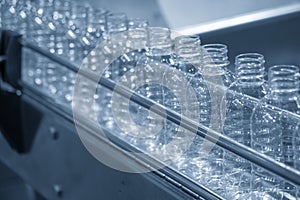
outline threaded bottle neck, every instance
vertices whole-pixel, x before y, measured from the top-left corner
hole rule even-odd
[[[191,35],[193,36],[179,36],[175,38],[174,43],[174,51],[176,54],[176,55],[185,59],[193,64],[200,64],[202,59],[201,58],[202,54],[201,53],[201,42],[200,37],[196,35]]]
[[[107,33],[111,34],[118,33],[122,32],[127,30],[127,18],[126,14],[122,13],[111,13],[106,16],[106,29]]]
[[[89,8],[87,14],[87,20],[88,24],[99,24],[103,26],[104,25],[106,21],[106,17],[107,11],[103,9],[95,9]]]
[[[239,54],[235,59],[235,70],[237,81],[239,84],[255,86],[256,85],[261,85],[265,83],[264,77],[265,75],[265,65],[264,67],[265,60],[263,55],[256,53],[245,53],[243,54]]]
[[[204,58],[207,57],[213,59],[215,61],[219,61],[228,60],[228,50],[226,45],[224,44],[207,44],[203,46],[204,50],[205,50],[204,54]]]
[[[171,54],[172,50],[172,44],[171,35],[170,29],[166,28],[154,27],[150,27],[152,28],[148,28],[148,34],[147,46],[149,49],[147,53],[148,54],[154,56],[168,55]]]
[[[78,20],[85,19],[87,18],[87,14],[89,9],[87,6],[83,5],[75,4],[71,4],[71,19],[74,20]]]
[[[128,19],[128,29],[129,31],[134,29],[143,28],[147,28],[149,26],[149,22],[147,20],[139,18],[134,18],[132,19]]]
[[[214,67],[221,68],[225,67],[229,65],[228,56],[227,54],[228,52],[227,46],[224,44],[205,44],[207,45],[203,45],[204,52],[203,55],[203,60],[205,67]]]
[[[290,94],[298,94],[299,88],[299,69],[297,66],[291,65],[277,65],[272,67],[271,67],[268,72],[268,92],[272,94],[276,94],[281,95],[281,94],[285,95]]]
[[[227,54],[228,52],[227,46],[224,44],[205,44],[207,45],[203,45],[203,57],[202,55],[203,60],[203,64],[201,73],[211,76],[222,76],[228,74],[228,72],[226,68],[230,65]],[[229,83],[233,80],[228,80]],[[229,85],[229,84],[230,83],[226,84]]]
[[[137,18],[135,19],[129,19],[128,22],[128,29],[127,46],[134,49],[139,48],[146,46],[147,40],[147,29],[149,24],[147,20]]]

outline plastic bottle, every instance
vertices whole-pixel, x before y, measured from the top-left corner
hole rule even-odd
[[[236,77],[236,81],[231,84],[228,89],[226,97],[226,116],[224,130],[224,134],[230,137],[236,141],[249,147],[250,147],[250,122],[251,114],[253,110],[257,100],[258,100],[265,96],[266,92],[264,75],[265,77],[265,69],[264,65],[265,61],[263,55],[255,53],[247,53],[238,55],[235,60]]]
[[[121,77],[125,73],[131,69],[136,66],[138,59],[145,53],[145,49],[147,41],[147,29],[149,24],[147,20],[136,18],[132,19],[128,19],[127,27],[128,26],[126,45],[125,50],[126,53],[120,57],[120,69],[119,74]]]
[[[299,114],[299,79],[299,68],[292,65],[278,65],[270,68],[268,72],[268,82],[267,87],[268,91],[265,97],[258,103],[253,112],[251,119],[251,147],[257,151],[262,153],[272,158],[289,166],[294,167],[294,160],[295,154],[293,144],[293,139],[298,131],[299,120],[292,115],[295,114]],[[282,198],[283,193],[286,192],[294,196],[295,188],[290,184],[280,180],[278,177],[259,167],[253,166],[253,174],[254,178],[253,187],[256,190],[268,190],[271,195],[278,199]],[[269,184],[271,188],[265,188],[263,182]]]
[[[202,46],[204,51],[203,54],[203,59],[204,69],[207,73],[212,72],[214,73],[210,76],[221,76],[223,81],[224,86],[229,87],[229,86],[234,80],[235,79],[233,74],[230,70],[229,67],[230,61],[229,63],[227,52],[228,54],[228,49],[226,45],[224,44],[206,44]]]
[[[250,134],[250,124],[251,114],[258,100],[262,98],[266,92],[264,75],[265,77],[265,69],[264,65],[265,61],[263,55],[256,53],[247,53],[238,55],[235,59],[236,81],[231,84],[228,89],[225,97],[226,105],[226,113],[223,134],[240,143],[250,148],[251,135]],[[240,186],[238,190],[232,189],[228,195],[237,196],[250,194],[251,188],[251,179],[245,178],[241,179],[240,177],[250,177],[251,173],[251,163],[248,161],[240,157],[229,152],[224,152],[225,171],[228,176],[226,177],[233,179],[233,183]]]
[[[167,89],[162,86],[164,77],[164,70],[169,67],[172,57],[172,42],[170,34],[170,29],[164,28],[152,27],[148,28],[147,39],[147,49],[145,53],[139,59],[134,70],[142,71],[140,76],[138,77],[137,82],[144,81],[143,86],[135,91],[142,95],[164,106],[164,95]],[[171,126],[171,122],[165,121],[162,129],[158,134],[153,132],[153,137],[150,139],[143,139],[137,138],[132,141],[138,145],[141,145],[141,148],[151,152],[156,151],[160,148],[165,144],[168,132],[167,127]],[[148,110],[142,107],[138,106],[136,114],[137,124],[142,125],[153,127],[158,126],[155,125],[156,119],[151,116]]]

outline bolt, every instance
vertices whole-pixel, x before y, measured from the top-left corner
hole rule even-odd
[[[58,197],[62,197],[63,193],[62,187],[60,185],[56,184],[54,186],[53,184],[53,189],[56,194]]]
[[[53,140],[57,140],[59,138],[59,134],[55,128],[51,126],[49,129],[49,131],[51,135]]]

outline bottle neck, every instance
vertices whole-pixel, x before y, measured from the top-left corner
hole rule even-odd
[[[226,68],[229,66],[230,62],[229,63],[227,52],[228,54],[227,46],[223,44],[207,44],[202,46],[204,51],[203,54],[203,69],[206,74],[210,74],[221,75],[225,73],[226,73],[225,67]]]
[[[268,93],[277,96],[282,97],[286,96],[291,97],[297,94],[298,96],[299,88],[299,68],[295,66],[291,65],[277,65],[279,66],[274,66],[269,69],[268,76]]]
[[[150,57],[155,57],[170,56],[172,53],[171,47],[167,46],[160,46],[156,47],[148,48],[146,52],[146,55]]]
[[[102,17],[99,13],[99,16],[97,12],[100,12],[97,10],[95,10],[91,8],[87,8],[86,17],[86,25],[85,23],[86,28],[85,32],[92,33],[96,32],[100,32],[101,27],[101,23],[99,22],[100,21],[104,21],[101,18],[105,17],[105,12],[104,12]],[[99,21],[98,22],[98,19],[99,17]],[[102,11],[101,9],[100,11]]]
[[[174,43],[174,50],[175,54],[181,58],[186,62],[188,62],[194,65],[198,65],[194,67],[196,67],[199,68],[202,60],[201,47],[201,42],[199,36],[196,35],[192,36],[180,36],[175,38]]]
[[[149,56],[164,56],[171,55],[172,53],[172,42],[170,34],[170,29],[164,28],[162,28],[152,27],[148,29],[148,35],[147,46],[148,48],[146,54]]]
[[[147,20],[136,18],[137,19],[132,19],[128,20],[127,42],[127,47],[134,49],[138,49],[143,48],[146,46],[147,42],[147,32],[148,26],[149,24]]]
[[[127,18],[126,14],[122,13],[111,13],[106,16],[106,31],[108,35],[113,34],[117,34],[123,32],[127,30]]]
[[[226,45],[224,44],[205,44],[207,45],[203,45],[204,53],[203,57],[204,55],[205,60],[222,61],[228,61],[228,50]]]
[[[146,47],[147,39],[147,28],[134,28],[136,29],[132,29],[128,30],[127,38],[127,42],[126,44],[128,48],[135,49],[140,49]]]
[[[251,87],[258,87],[264,84],[265,82],[265,78],[264,80],[265,74],[265,69],[264,65],[265,61],[263,55],[256,53],[244,53],[246,54],[241,54],[235,57],[235,74],[237,79],[237,83],[242,86]]]

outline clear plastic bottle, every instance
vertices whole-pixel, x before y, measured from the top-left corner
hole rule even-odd
[[[253,149],[289,166],[294,167],[294,162],[293,139],[298,131],[299,120],[292,115],[300,113],[299,93],[299,68],[292,65],[278,65],[270,68],[268,72],[268,82],[267,87],[268,91],[265,97],[258,103],[253,112],[251,119],[251,145]],[[289,193],[294,196],[295,188],[290,184],[280,180],[274,175],[259,167],[253,166],[253,174],[254,178],[253,187],[256,190],[266,190],[277,199],[281,199],[284,192]],[[270,188],[265,188],[264,182],[270,185]]]
[[[172,57],[172,41],[170,35],[170,29],[164,28],[152,27],[148,28],[147,35],[147,49],[145,53],[139,59],[134,69],[133,70],[141,72],[136,81],[143,81],[142,86],[137,89],[136,92],[162,105],[163,105],[164,101],[164,94],[167,90],[162,85],[164,77],[164,70],[169,67]],[[169,130],[165,128],[172,124],[166,120],[162,126],[164,128],[157,133],[153,133],[153,136],[149,136],[148,138],[132,137],[127,138],[131,141],[131,143],[149,152],[155,152],[164,145]],[[131,104],[130,109],[137,125],[143,126],[154,127],[158,125],[154,123],[158,120],[153,117],[148,110],[142,107],[135,104]]]
[[[140,81],[136,75],[134,68],[136,67],[137,63],[140,58],[145,52],[145,48],[147,43],[148,31],[148,26],[149,24],[147,20],[142,19],[138,18],[132,19],[127,19],[127,31],[122,30],[113,32],[114,36],[115,37],[119,38],[118,33],[121,37],[123,34],[126,43],[124,45],[122,50],[124,54],[122,55],[116,60],[112,64],[112,68],[113,66],[115,72],[112,71],[112,74],[116,74],[112,77],[116,82],[122,77],[126,77],[132,81],[132,84],[139,84],[134,81]],[[129,104],[129,109],[131,113],[131,116],[134,121],[138,123],[138,116],[136,112],[140,109],[142,109],[142,107],[131,102]],[[131,140],[130,136],[128,136],[126,140]],[[124,85],[128,84],[123,82]],[[125,74],[129,72],[131,74]],[[125,112],[128,110],[124,110]],[[120,24],[123,25],[123,23]]]
[[[104,30],[103,35],[102,33],[102,38],[110,49],[110,54],[113,55],[119,50],[115,49],[114,46],[118,46],[118,48],[121,42],[124,46],[123,47],[124,49],[125,44],[124,44],[127,40],[128,20],[127,15],[123,13],[107,13],[105,19],[105,23]],[[115,80],[119,78],[120,68],[120,59],[118,59],[113,61],[105,71],[105,77],[110,79]]]
[[[222,44],[207,44],[203,46],[203,64],[200,70],[200,72],[209,90],[211,110],[215,110],[210,114],[210,123],[208,127],[216,131],[221,132],[223,127],[224,119],[224,110],[222,106],[224,97],[226,92],[226,88],[230,86],[234,79],[232,72],[228,69],[230,63],[227,56],[228,50],[226,45]],[[216,154],[222,155],[220,152]]]
[[[109,53],[114,54],[115,48],[114,50],[112,46],[117,43],[122,42],[126,42],[127,36],[126,32],[127,30],[127,18],[126,14],[122,13],[108,13],[106,16],[106,22],[104,27],[103,38],[105,40],[105,44],[108,45],[111,52]],[[98,120],[101,125],[111,131],[112,133],[117,134],[121,133],[117,126],[114,122],[112,111],[112,92],[108,89],[104,87],[99,85],[96,92],[96,97],[97,97],[96,101],[99,106],[99,113],[102,115],[99,115]],[[120,59],[117,59],[106,68],[104,73],[104,77],[109,79],[116,80],[119,78],[120,66]],[[97,70],[96,66],[94,70]],[[94,55],[97,56],[97,53]],[[95,60],[97,61],[97,57]]]
[[[210,123],[209,128],[222,133],[224,121],[224,114],[225,110],[222,104],[224,104],[224,97],[226,93],[226,89],[230,86],[234,79],[234,75],[229,69],[229,65],[230,63],[228,59],[228,50],[226,44],[207,44],[203,46],[203,65],[200,70],[200,72],[208,88],[210,97],[210,102],[212,113],[210,113]]]
[[[103,34],[104,39],[107,41],[108,45],[113,45],[114,43],[118,43],[120,42],[125,43],[127,39],[127,35],[126,31],[128,30],[128,20],[126,14],[122,13],[109,13],[106,17],[106,24],[105,31]],[[108,77],[113,80],[115,80],[119,78],[120,68],[120,59],[118,59],[114,61],[114,62],[110,64],[109,69],[106,70],[106,77]],[[112,49],[112,51],[118,51],[113,49]],[[113,38],[113,39],[110,38],[114,37]]]
[[[128,27],[125,54],[120,57],[120,68],[119,75],[121,76],[129,70],[136,66],[138,60],[142,55],[145,51],[145,48],[141,48],[141,47],[145,47],[147,42],[147,29],[149,24],[147,20],[137,18],[135,19],[129,19],[128,22]]]
[[[256,53],[247,53],[238,55],[235,59],[236,81],[231,84],[228,89],[225,97],[226,107],[226,113],[223,134],[248,147],[250,147],[251,136],[250,135],[250,124],[251,114],[257,102],[257,100],[263,98],[266,93],[264,75],[265,77],[265,69],[264,65],[265,61],[263,55]],[[251,164],[246,160],[233,154],[224,152],[225,167],[225,171],[228,175],[228,178],[232,178],[234,183],[240,186],[239,191],[230,191],[228,195],[237,196],[250,194],[251,188],[251,180],[247,179],[240,179],[240,177],[250,177],[251,171]]]
[[[201,41],[199,36],[197,35],[189,35],[187,36],[179,36],[174,39],[174,51],[177,57],[176,58],[175,65],[178,70],[183,72],[186,75],[191,76],[195,75],[198,71],[202,60]]]
[[[75,62],[77,65],[81,65],[83,60],[98,44],[101,39],[104,25],[105,21],[106,11],[102,10],[93,9],[88,6],[76,5],[72,7],[70,13],[70,18],[65,19],[67,20],[69,33],[75,33],[67,36],[70,36],[65,40],[68,41],[68,47],[69,55],[71,62]],[[76,78],[76,74],[67,70],[62,74],[64,74],[63,85],[67,90],[63,91],[62,93],[67,102],[71,105],[73,88],[75,83]],[[92,86],[93,82],[88,80],[84,80],[82,84],[82,100],[84,101],[91,100],[86,98],[88,92],[91,92],[90,88],[94,88]],[[94,55],[93,52],[89,57],[88,66],[92,71],[96,71],[97,64],[93,61],[98,59],[94,58],[99,54]],[[69,37],[72,35],[73,37]],[[88,115],[91,113],[87,113]],[[93,118],[96,116],[92,116]]]
[[[198,69],[201,65],[202,58],[201,49],[201,41],[199,35],[189,35],[187,36],[178,36],[173,41],[173,48],[174,53],[168,61],[168,70],[164,72],[163,83],[169,88],[164,88],[163,93],[163,105],[180,114],[193,120],[198,123],[198,122],[202,123],[205,117],[201,111],[201,102],[203,102],[203,83],[202,77],[198,74]],[[199,141],[195,139],[195,134],[188,132],[181,127],[178,127],[166,120],[164,139],[164,144],[175,145],[171,151],[177,152],[172,155],[172,160],[178,169],[182,169],[186,167],[188,162],[187,155],[191,152],[197,151],[197,145]],[[188,147],[183,147],[188,143],[187,139],[194,143],[192,145],[188,144]]]
[[[41,1],[33,4],[31,11],[32,15],[28,22],[28,31],[25,38],[34,43],[41,48],[43,48],[51,53],[64,58],[69,58],[69,42],[66,34],[65,33],[67,29],[67,23],[61,13],[62,12],[67,10],[69,4],[65,4],[61,5],[59,1]],[[38,56],[35,66],[43,72],[41,77],[43,89],[43,92],[45,92],[52,97],[59,103],[69,108],[71,104],[71,98],[72,86],[75,81],[75,75],[71,76],[69,70],[54,62],[49,62],[49,60],[42,56]]]
[[[184,74],[185,79],[187,80],[187,84],[191,87],[192,91],[188,91],[186,86],[181,84],[177,83],[179,92],[185,89],[186,98],[186,102],[188,102],[189,111],[194,111],[192,112],[186,113],[188,118],[192,119],[198,123],[207,126],[209,125],[209,118],[210,118],[208,109],[210,108],[209,100],[207,99],[209,96],[207,87],[201,74],[201,70],[203,58],[202,59],[201,41],[199,35],[193,35],[189,36],[179,36],[174,39],[174,51],[176,55],[174,61],[174,65],[178,71]],[[193,134],[193,142],[185,153],[181,155],[179,159],[173,161],[174,166],[179,170],[197,180],[201,178],[199,175],[204,162],[203,158],[199,158],[199,150],[202,143],[203,139]],[[167,102],[173,103],[173,109],[177,107],[180,108],[180,106],[176,106],[176,103],[179,103],[175,97],[174,101],[171,97],[165,98]],[[195,99],[189,97],[188,93],[192,93],[196,95]],[[173,137],[180,139],[180,133],[178,133]],[[178,128],[177,132],[181,130]],[[198,116],[194,116],[195,113]]]
[[[225,110],[223,106],[224,101],[223,100],[226,93],[226,89],[233,81],[233,76],[232,72],[228,69],[230,63],[228,59],[228,50],[226,45],[222,44],[204,44],[203,47],[203,64],[200,70],[200,72],[204,80],[209,92],[210,113],[210,119],[209,128],[213,130],[221,133],[223,128],[224,120],[224,114]],[[207,184],[211,184],[214,190],[225,194],[224,179],[225,175],[224,167],[225,163],[224,156],[224,150],[221,148],[215,145],[211,150],[209,155],[207,157],[207,162],[209,165],[209,173],[211,177],[207,179]]]
[[[257,100],[262,98],[266,94],[265,81],[264,77],[265,75],[265,69],[264,65],[265,61],[263,55],[256,53],[247,53],[238,55],[235,60],[236,77],[236,81],[231,84],[228,89],[226,97],[226,116],[224,130],[224,134],[230,137],[236,141],[249,147],[250,147],[250,122],[251,114],[253,110]]]
[[[210,118],[210,97],[206,83],[202,75],[203,60],[203,56],[200,37],[196,35],[191,36],[180,36],[175,38],[174,45],[174,50],[177,56],[175,60],[175,65],[178,70],[183,71],[190,85],[193,89],[197,96],[197,102],[193,102],[191,106],[199,107],[200,116],[200,120],[199,122],[203,125],[207,127],[209,126]]]
[[[71,56],[71,61],[80,65],[87,53],[85,49],[86,44],[90,42],[84,37],[83,36],[86,31],[87,23],[87,16],[88,10],[89,8],[85,5],[80,5],[74,3],[70,5],[70,15],[67,19],[67,35],[70,40],[69,43],[70,43],[69,48],[69,53]]]
[[[138,49],[142,46],[145,46],[147,39],[147,31],[148,23],[146,20],[138,19],[127,19],[126,15],[122,13],[111,13],[107,15],[107,25],[105,29],[104,36],[105,41],[111,50],[112,45],[118,46],[121,42],[123,44],[122,48],[123,55],[122,55],[111,63],[106,70],[104,76],[113,80],[117,82],[127,72],[135,66],[144,49]],[[111,129],[113,121],[111,110],[111,103],[112,93],[108,90],[103,87],[99,86],[97,92],[97,98],[100,97],[96,101],[100,102],[101,106],[99,108],[104,115],[100,116],[99,121],[104,125]],[[120,129],[116,130],[116,129],[112,131],[117,134],[119,137],[123,137],[124,135]],[[132,115],[133,118],[136,115]],[[113,125],[116,127],[118,125]]]
[[[89,9],[87,15],[87,25],[84,36],[89,40],[89,44],[90,48],[94,48],[100,41],[103,35],[105,23],[106,23],[106,19],[107,11],[103,9]]]
[[[159,67],[164,64],[164,66],[169,65],[172,61],[173,57],[172,52],[172,42],[170,33],[170,29],[165,28],[152,27],[148,29],[147,49],[145,54],[141,57],[139,59],[137,63],[137,67],[143,67],[144,71],[144,76],[143,78],[147,84],[147,82],[151,82],[154,77],[151,73],[156,71],[151,69],[155,66]],[[154,86],[151,89],[143,86],[142,92],[145,96],[159,103],[163,104],[163,92],[162,94],[163,88],[160,86]],[[163,81],[162,74],[160,77],[162,78],[161,81]],[[150,75],[149,79],[148,81],[148,75]],[[155,70],[158,71],[160,70]]]
[[[203,46],[203,51],[204,49],[203,56],[204,72],[208,72],[207,73],[212,72],[214,73],[210,76],[221,76],[223,81],[224,86],[229,87],[230,85],[234,80],[235,79],[233,74],[230,70],[229,67],[230,63],[228,59],[228,49],[226,45],[224,44],[206,44],[204,45]]]
[[[85,58],[90,52],[93,49],[99,44],[103,35],[103,29],[107,12],[105,10],[99,9],[94,9],[90,7],[86,7],[85,10],[86,14],[84,18],[81,20],[79,20],[83,22],[78,22],[77,27],[79,27],[79,35],[78,37],[80,42],[82,46],[82,51],[81,49],[82,55],[83,53],[82,58]],[[84,23],[83,25],[81,24]]]
[[[87,6],[76,4],[70,7],[67,3],[65,10],[70,9],[68,13],[69,16],[65,18],[62,18],[61,23],[66,23],[67,27],[67,32],[65,40],[67,45],[68,57],[70,61],[76,63],[77,65],[81,64],[84,58],[90,53],[92,49],[96,47],[102,36],[102,31],[105,21],[106,11],[102,10],[95,10]],[[69,106],[71,105],[73,88],[75,83],[76,75],[75,73],[70,72],[70,70],[64,69],[60,72],[63,76],[60,82],[60,95],[65,103]],[[93,83],[87,81],[84,85],[82,96],[86,96],[84,91],[89,91],[87,88]],[[91,68],[95,66],[95,63],[90,63],[89,66]]]

